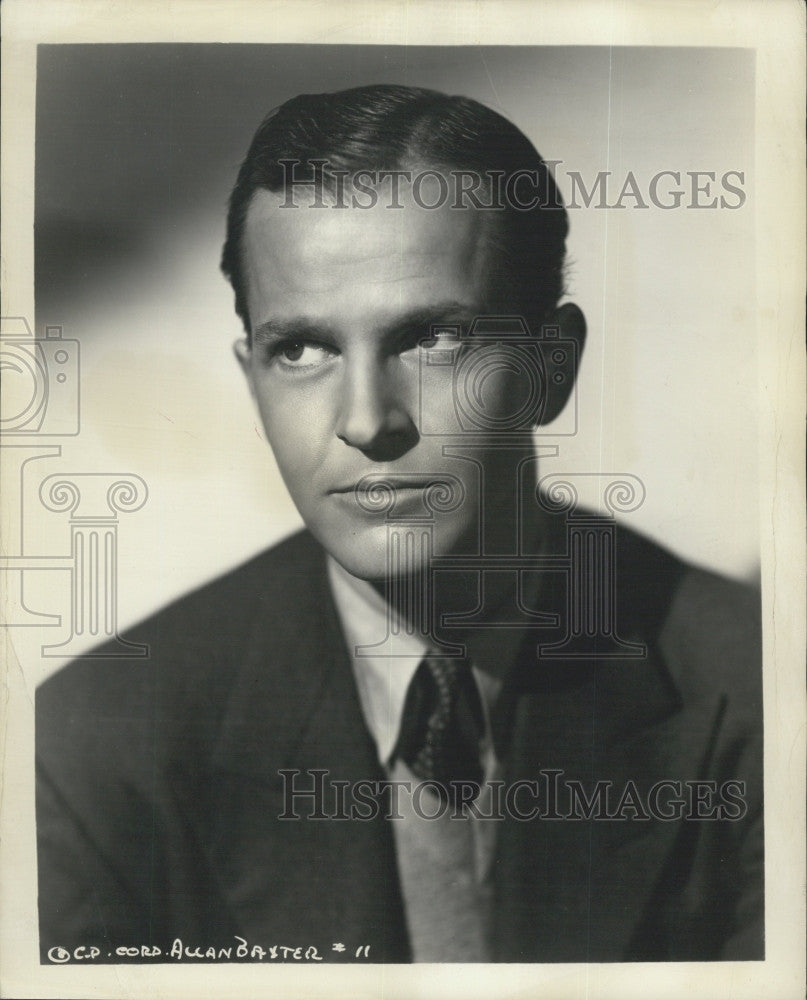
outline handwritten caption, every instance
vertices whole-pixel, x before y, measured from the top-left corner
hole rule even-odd
[[[179,938],[174,939],[169,949],[163,949],[156,945],[122,945],[110,950],[94,945],[81,945],[71,949],[56,945],[48,950],[47,957],[52,964],[65,964],[73,962],[107,962],[111,959],[151,961],[242,961],[319,962],[326,959],[317,946],[273,945],[264,946],[250,943],[242,937],[235,935],[235,944],[224,946],[189,946]],[[370,958],[371,945],[349,946],[342,942],[334,942],[330,950],[343,959],[352,958],[365,961]]]

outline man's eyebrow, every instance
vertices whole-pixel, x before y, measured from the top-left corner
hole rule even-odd
[[[312,339],[332,338],[334,334],[333,328],[326,324],[319,323],[303,315],[282,320],[270,319],[260,324],[253,332],[252,336],[254,341],[259,343],[268,341],[293,337]]]
[[[454,299],[417,308],[394,318],[380,329],[379,334],[384,337],[392,337],[413,330],[429,331],[432,326],[444,324],[466,325],[478,312],[470,305]],[[302,315],[281,319],[269,319],[259,325],[252,333],[253,342],[260,343],[288,338],[297,338],[333,340],[337,333],[332,326]]]
[[[478,310],[468,304],[455,300],[451,300],[418,308],[396,318],[381,331],[386,335],[393,335],[412,330],[422,330],[426,332],[432,327],[443,324],[467,325],[472,318],[476,316]]]

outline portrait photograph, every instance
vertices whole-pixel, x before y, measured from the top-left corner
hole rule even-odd
[[[5,996],[680,996],[799,997],[804,981],[804,346],[803,10],[793,2],[679,3],[332,4],[54,4],[42,1],[3,10],[2,576],[5,713],[0,986]]]

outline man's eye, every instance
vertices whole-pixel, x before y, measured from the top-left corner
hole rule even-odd
[[[283,367],[293,369],[305,369],[319,366],[333,356],[334,351],[325,345],[302,340],[290,339],[278,344],[273,352],[273,357]]]
[[[409,350],[413,349],[427,352],[434,349],[447,350],[452,350],[461,345],[462,339],[458,331],[450,331],[435,331],[421,332],[411,338],[411,342],[406,344],[404,349]]]
[[[304,344],[297,342],[293,342],[282,349],[281,354],[286,361],[293,362],[299,361],[303,354],[304,350]]]

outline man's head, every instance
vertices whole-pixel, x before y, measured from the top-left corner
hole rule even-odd
[[[428,511],[428,487],[443,484],[455,497],[434,514],[434,547],[437,554],[476,550],[499,518],[513,516],[512,452],[506,454],[495,431],[464,441],[455,403],[457,363],[475,346],[463,337],[428,339],[437,324],[465,332],[479,314],[519,314],[533,332],[547,321],[573,327],[565,332],[582,340],[582,317],[572,306],[559,312],[567,220],[549,171],[526,137],[508,121],[473,101],[410,88],[383,86],[295,98],[269,116],[254,138],[231,199],[222,268],[231,280],[247,337],[235,346],[286,484],[309,529],[350,573],[377,580],[388,572],[385,511],[373,508],[372,481],[385,480],[396,490],[396,516],[416,519]],[[529,388],[506,354],[493,353],[475,390],[493,423],[501,426],[522,409]],[[482,511],[483,479],[501,484],[502,509]],[[462,457],[444,454],[445,444],[465,444]],[[429,364],[435,350],[454,360],[446,365]],[[394,190],[387,171],[409,171]],[[558,406],[550,401],[543,412],[556,413]]]
[[[243,230],[248,210],[256,190],[286,191],[290,183],[315,175],[311,164],[324,161],[332,169],[354,172],[435,168],[446,174],[465,170],[499,186],[501,207],[484,212],[491,252],[488,269],[507,306],[506,312],[518,312],[537,328],[562,295],[567,217],[549,169],[527,137],[504,117],[473,100],[412,87],[376,85],[327,94],[299,95],[270,113],[258,129],[241,168],[230,201],[222,268],[234,287],[236,309],[249,333],[250,327],[243,268]],[[474,197],[487,203],[490,193],[481,187],[464,199],[469,208]],[[322,171],[326,185],[331,169]],[[509,178],[517,179],[506,192]]]

